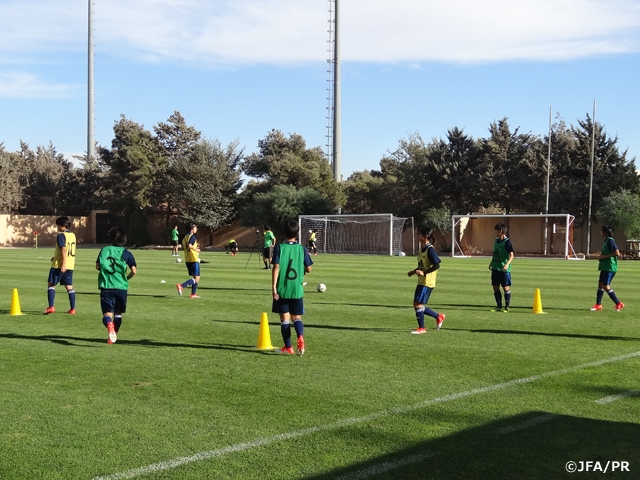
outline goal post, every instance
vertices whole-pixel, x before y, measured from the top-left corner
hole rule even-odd
[[[298,222],[300,227],[299,236],[299,242],[303,245],[307,245],[311,232],[316,231],[316,243],[319,253],[343,254],[393,255],[403,251],[403,231],[410,227],[413,236],[413,217],[397,217],[392,214],[342,214],[340,215],[299,215]],[[415,255],[415,241],[412,235],[411,242],[411,253]]]
[[[485,256],[492,256],[495,235],[494,226],[499,223],[505,224],[507,228],[507,235],[512,241],[517,256],[525,256],[572,259],[579,259],[573,247],[573,234],[575,216],[568,214],[517,214],[503,215],[491,214],[479,215],[452,215],[452,234],[451,253],[452,257]]]

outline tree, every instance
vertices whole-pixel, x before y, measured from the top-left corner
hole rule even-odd
[[[188,126],[183,116],[176,110],[169,118],[166,123],[160,122],[153,128],[157,139],[162,149],[164,154],[168,159],[169,163],[176,159],[183,159],[189,157],[193,152],[201,137],[201,132],[192,127]]]
[[[371,172],[367,170],[361,172],[355,172],[342,184],[342,188],[347,200],[342,210],[345,214],[349,213],[364,214],[381,213],[385,206],[384,201],[384,193],[385,181],[380,172]]]
[[[320,147],[307,149],[305,140],[299,134],[290,134],[288,138],[281,132],[273,129],[266,137],[258,142],[258,152],[247,156],[242,163],[242,170],[248,176],[259,180],[248,185],[249,193],[266,192],[278,185],[290,185],[298,189],[309,187],[313,188],[337,205],[342,205],[346,199],[338,184],[333,177],[331,169],[324,153]]]
[[[443,244],[443,249],[447,249],[447,234],[451,233],[451,219],[452,215],[450,211],[447,207],[442,207],[440,208],[429,208],[423,213],[421,219],[423,225],[427,225],[433,228],[437,228],[441,233],[444,245]]]
[[[610,225],[616,229],[625,233],[627,239],[636,239],[640,238],[640,195],[622,189],[621,191],[612,193],[603,199],[597,213],[597,217],[604,223]]]
[[[283,235],[282,224],[285,220],[296,219],[300,215],[329,214],[335,212],[335,205],[313,188],[306,187],[300,190],[290,185],[277,185],[268,192],[255,194],[252,204],[243,206],[240,216],[242,224],[250,227],[268,224],[276,234]]]
[[[193,151],[188,158],[177,158],[167,167],[166,184],[162,187],[166,190],[168,201],[178,209],[180,218],[185,221],[192,221],[200,225],[215,229],[222,227],[230,223],[237,213],[236,209],[238,190],[242,184],[239,167],[242,157],[237,140],[224,147],[216,140],[203,140],[194,146]]]
[[[74,168],[64,173],[62,184],[64,187],[64,194],[58,195],[58,210],[66,215],[89,215],[92,209],[107,209],[107,201],[109,192],[106,189],[106,181],[108,173],[107,168],[103,161],[99,157],[89,159],[85,156],[75,156],[74,158],[81,163],[81,168]]]
[[[16,214],[22,205],[23,199],[23,192],[27,179],[27,171],[24,167],[24,163],[20,161],[20,156],[16,153],[6,152],[3,143],[0,143],[0,188],[2,192],[0,199],[0,213],[5,214]]]

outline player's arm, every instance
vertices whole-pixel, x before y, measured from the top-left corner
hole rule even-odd
[[[272,295],[274,300],[278,300],[279,299],[279,295],[277,291],[277,282],[279,270],[279,264],[272,264]]]
[[[303,247],[304,251],[304,275],[305,275],[312,272],[312,269],[313,261],[312,261],[308,251],[305,247]]]
[[[98,262],[96,262],[96,270],[100,270],[100,263]]]
[[[137,271],[137,264],[133,255],[130,251],[126,250],[125,249],[123,256],[123,258],[127,264],[130,270],[128,275],[127,276],[127,280],[129,280],[134,276],[136,275]]]
[[[128,275],[127,276],[127,280],[129,280],[134,276],[136,275],[137,271],[137,269],[135,265],[131,267],[130,266],[130,271]]]
[[[62,273],[66,272],[66,266],[67,250],[66,245],[63,247],[61,247],[61,257],[62,257],[60,269]]]
[[[506,263],[503,267],[503,271],[507,271],[508,268],[514,258],[514,252],[512,244],[510,240],[508,240],[505,246],[505,248],[509,253],[509,257]]]
[[[599,260],[603,260],[609,258],[621,256],[619,250],[615,241],[609,238],[607,241],[608,241],[610,249],[613,252],[609,254],[602,254],[599,256]]]

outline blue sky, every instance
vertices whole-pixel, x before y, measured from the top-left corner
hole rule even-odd
[[[393,0],[340,0],[342,19],[342,172],[345,178],[353,171],[378,168],[381,157],[414,131],[426,139],[444,136],[449,128],[458,126],[474,137],[486,136],[489,123],[507,116],[512,127],[542,135],[547,132],[550,106],[571,125],[592,111],[594,99],[597,103],[596,117],[610,135],[618,135],[620,149],[629,149],[629,158],[640,157],[640,0],[617,0]],[[114,122],[123,114],[150,129],[177,110],[202,133],[225,144],[237,139],[248,154],[272,128],[303,135],[309,147],[326,145],[328,0],[94,0],[95,37],[96,141],[110,147]],[[64,155],[82,154],[86,151],[87,0],[0,0],[0,141],[12,152],[22,139],[33,148],[51,142]]]

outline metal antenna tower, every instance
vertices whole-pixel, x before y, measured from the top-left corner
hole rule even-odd
[[[90,161],[90,159],[95,158],[95,142],[94,137],[95,133],[94,124],[94,44],[93,25],[93,7],[92,0],[88,0],[88,102],[87,135],[87,160]]]
[[[329,85],[327,89],[328,93],[327,99],[328,103],[327,108],[327,154],[336,181],[341,181],[341,154],[340,149],[341,145],[340,134],[341,126],[340,103],[340,58],[339,54],[340,50],[339,35],[339,0],[329,0],[329,30],[328,51],[329,55],[328,62],[328,72],[329,76],[328,81]]]

